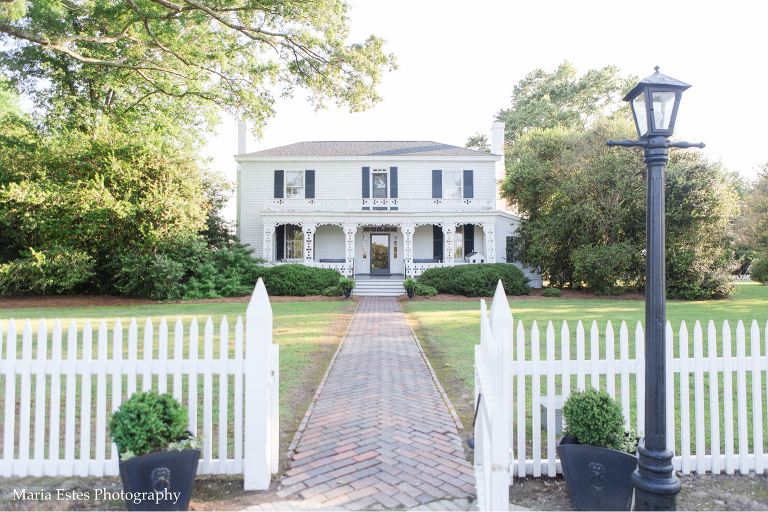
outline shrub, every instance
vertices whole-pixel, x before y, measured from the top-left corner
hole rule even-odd
[[[134,393],[127,401],[123,402],[117,411],[113,414],[109,425],[110,435],[122,454],[121,460],[150,453],[166,450],[170,444],[189,437],[186,431],[188,422],[187,411],[173,397],[170,393],[162,394],[153,391]]]
[[[558,297],[562,296],[562,290],[557,288],[545,288],[541,294],[545,297]]]
[[[432,297],[437,295],[438,291],[437,289],[433,287],[428,285],[422,284],[417,281],[413,288],[413,292],[415,295],[426,296]]]
[[[756,281],[762,283],[768,282],[768,254],[762,256],[758,259],[753,260],[753,262],[751,266],[750,277],[751,280]]]
[[[583,444],[607,448],[620,449],[625,440],[624,425],[624,418],[619,404],[604,390],[597,391],[591,387],[583,391],[573,391],[563,405],[562,412],[566,427],[567,434],[577,438],[579,442]]]
[[[95,273],[96,262],[93,257],[82,251],[71,251],[67,249],[60,249],[41,251],[37,252],[30,248],[30,256],[4,264],[0,264],[0,295],[33,294],[59,294],[73,291],[77,286],[87,282]]]
[[[338,285],[334,286],[331,286],[327,288],[322,291],[322,295],[330,297],[335,297],[342,296],[345,294],[342,288]]]
[[[439,292],[475,297],[492,296],[495,292],[498,281],[501,280],[507,295],[521,295],[530,293],[529,279],[523,275],[522,271],[514,265],[501,263],[491,264],[472,264],[449,267],[427,269],[416,282],[433,287]]]
[[[628,272],[639,256],[633,247],[625,243],[618,243],[611,245],[586,245],[580,247],[572,253],[574,268],[573,280],[577,283],[584,283],[588,289],[596,295],[615,295],[623,293],[626,288],[618,283],[628,281]]]
[[[341,289],[344,294],[347,292],[351,292],[354,288],[356,284],[355,280],[345,277],[341,277],[338,285]]]
[[[408,278],[403,281],[403,288],[408,292],[412,292],[414,289],[415,284],[416,286],[416,280],[412,278]]]
[[[320,295],[326,288],[338,285],[341,277],[340,273],[336,270],[308,267],[301,264],[284,264],[266,270],[264,281],[267,291],[271,295],[284,295],[295,296]]]
[[[252,258],[252,250],[238,243],[210,246],[200,237],[187,237],[149,247],[140,247],[129,249],[118,256],[111,265],[114,276],[114,286],[121,294],[143,296],[158,300],[197,299],[247,295],[251,293],[259,277],[265,275],[267,270],[257,266],[262,260]]]

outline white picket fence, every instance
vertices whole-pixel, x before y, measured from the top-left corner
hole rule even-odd
[[[609,321],[602,335],[594,321],[589,332],[590,358],[585,357],[586,332],[580,320],[576,329],[576,354],[571,354],[570,331],[566,322],[561,326],[559,342],[551,321],[546,328],[546,358],[540,358],[540,331],[535,321],[529,332],[530,354],[526,354],[526,331],[520,321],[514,338],[496,333],[497,322],[506,333],[512,320],[500,312],[509,309],[503,289],[498,289],[488,318],[482,302],[481,344],[475,350],[475,372],[476,394],[483,393],[476,426],[475,470],[480,510],[506,509],[508,490],[494,484],[493,475],[504,473],[499,461],[504,458],[512,475],[554,476],[562,470],[556,455],[556,397],[568,398],[573,385],[583,391],[588,381],[592,387],[605,389],[620,402],[628,429],[632,426],[642,433],[645,421],[644,333],[639,321],[634,331],[634,358],[630,358],[629,332],[625,321],[619,327],[617,348],[614,328]],[[689,331],[684,321],[675,340],[671,324],[666,326],[666,368],[667,448],[675,451],[674,468],[685,473],[746,473],[753,471],[762,474],[768,467],[765,428],[768,424],[768,406],[763,384],[768,376],[768,357],[764,352],[768,334],[767,322],[762,339],[759,324],[753,319],[749,335],[750,356],[746,355],[747,340],[743,322],[739,320],[735,335],[735,357],[730,324],[725,320],[719,335],[713,320],[708,323],[706,341],[707,353],[704,357],[704,333],[698,320],[693,329],[693,347],[689,343]],[[497,371],[508,364],[511,368],[503,382],[499,382]],[[545,432],[542,440],[542,404],[546,407]],[[532,439],[528,439],[526,432],[528,417],[531,424]],[[496,421],[501,429],[506,428],[506,436],[497,433]],[[673,357],[673,345],[679,347],[679,357]],[[482,407],[493,407],[484,417]],[[487,393],[494,399],[484,406]],[[498,395],[510,398],[499,402]],[[599,358],[602,345],[605,357]],[[511,397],[516,383],[516,398]],[[546,388],[542,394],[542,379]]]
[[[137,378],[141,376],[141,391],[149,390],[155,377],[159,393],[166,393],[171,387],[174,398],[182,402],[184,380],[190,430],[202,440],[202,457],[198,464],[198,474],[244,474],[246,490],[268,489],[272,473],[278,470],[279,414],[279,346],[272,344],[272,309],[261,278],[256,286],[246,311],[246,322],[238,316],[234,336],[234,357],[230,357],[230,333],[227,318],[223,318],[219,327],[219,358],[214,358],[214,324],[209,316],[204,326],[202,359],[198,354],[199,326],[194,317],[187,332],[188,352],[184,353],[185,332],[180,318],[176,321],[173,332],[173,355],[168,358],[169,330],[165,317],[161,320],[157,334],[157,353],[155,358],[155,329],[150,318],[145,323],[141,348],[136,318],[131,320],[127,335],[128,351],[124,359],[124,330],[119,318],[112,329],[112,357],[108,358],[109,334],[105,319],[100,322],[96,335],[97,356],[93,356],[93,330],[89,319],[79,334],[74,319],[68,327],[66,359],[62,352],[63,334],[60,319],[55,320],[49,347],[48,322],[42,319],[37,330],[36,356],[33,358],[33,333],[30,320],[26,320],[22,332],[21,359],[17,358],[17,328],[13,318],[7,325],[5,352],[0,355],[0,374],[5,380],[2,459],[0,463],[0,476],[99,476],[119,474],[117,447],[112,443],[110,455],[106,456],[108,414],[107,410],[108,384],[111,388],[110,411],[115,411],[124,398],[137,391]],[[202,379],[202,432],[198,432],[198,379]],[[233,458],[228,458],[228,443],[234,444]],[[213,417],[214,400],[218,400],[218,418]],[[214,443],[218,443],[218,456],[213,458]],[[230,411],[228,400],[232,394],[234,411]],[[229,391],[230,375],[234,385],[233,393]],[[214,381],[218,384],[217,396],[213,391]],[[0,322],[0,341],[3,337],[3,326]],[[214,440],[214,426],[219,435]]]

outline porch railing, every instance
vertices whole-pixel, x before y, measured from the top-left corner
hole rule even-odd
[[[361,198],[359,199],[277,199],[267,200],[265,204],[265,210],[272,211],[360,211],[364,208],[395,208],[399,211],[407,212],[444,210],[457,211],[489,211],[495,209],[495,201],[491,199],[477,199],[473,198],[459,199],[427,198],[422,199],[412,198]]]

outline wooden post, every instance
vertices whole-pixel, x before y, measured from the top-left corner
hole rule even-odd
[[[245,423],[244,490],[265,490],[269,488],[271,476],[269,463],[268,428],[268,376],[270,359],[269,346],[272,342],[273,324],[273,313],[263,281],[259,278],[246,311],[245,340],[245,394],[246,398]]]

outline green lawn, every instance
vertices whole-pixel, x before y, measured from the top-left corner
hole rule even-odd
[[[590,342],[589,333],[592,321],[596,321],[601,334],[600,357],[605,358],[604,333],[607,321],[611,320],[616,336],[615,357],[619,358],[618,333],[622,320],[626,321],[629,331],[629,356],[634,359],[634,332],[637,321],[644,320],[644,301],[587,300],[552,298],[527,300],[509,300],[516,327],[521,320],[526,330],[526,358],[530,360],[530,330],[535,319],[540,333],[540,358],[546,359],[546,328],[549,321],[553,322],[556,334],[556,358],[560,357],[559,341],[562,322],[567,321],[571,336],[571,359],[576,357],[576,329],[579,319],[583,322],[586,333],[586,357],[590,358]],[[479,343],[480,300],[476,302],[451,302],[425,301],[404,303],[405,309],[414,324],[420,339],[439,355],[440,361],[432,362],[435,367],[451,367],[456,378],[464,383],[464,393],[471,393],[474,385],[474,345]],[[749,332],[752,319],[758,319],[762,338],[768,318],[768,287],[752,282],[739,282],[739,292],[732,299],[715,301],[668,301],[667,306],[667,319],[672,323],[674,334],[673,348],[676,358],[679,354],[678,333],[681,321],[685,321],[689,330],[689,355],[693,355],[693,328],[696,320],[701,321],[704,332],[704,355],[707,355],[706,323],[711,319],[715,322],[718,332],[718,353],[722,353],[721,332],[723,321],[728,320],[731,325],[733,354],[736,355],[735,332],[738,320],[744,320],[747,333],[746,355],[750,355]],[[631,421],[634,426],[634,376],[631,380]],[[751,380],[748,374],[747,390],[749,394],[749,426],[751,439]],[[692,419],[694,397],[693,374],[691,374],[690,393]],[[708,410],[708,377],[705,375],[705,404]],[[768,448],[768,421],[764,421],[764,439]],[[542,396],[546,389],[546,378],[542,378]],[[761,351],[765,354],[765,339],[761,339]],[[531,438],[532,427],[529,423],[527,438]],[[680,416],[678,402],[676,416],[678,424]],[[617,377],[617,396],[621,380]],[[691,438],[695,443],[695,434],[692,427]],[[679,376],[676,380],[679,399]],[[555,389],[560,390],[559,377]],[[763,381],[763,397],[767,385]],[[734,421],[738,418],[734,406]],[[707,443],[710,431],[707,426]],[[734,371],[734,395],[736,386]],[[605,387],[605,378],[600,379]],[[530,402],[528,406],[530,424]],[[709,419],[707,409],[706,418],[708,424]]]
[[[162,318],[166,317],[168,324],[168,357],[172,359],[174,351],[174,326],[177,318],[181,318],[184,328],[184,357],[188,357],[189,349],[188,328],[194,317],[199,323],[198,354],[202,359],[204,352],[204,327],[209,315],[214,323],[214,358],[220,357],[219,328],[222,318],[226,315],[229,325],[229,356],[234,357],[234,333],[238,315],[245,315],[247,303],[209,303],[204,304],[167,304],[121,307],[48,308],[0,310],[0,321],[3,327],[3,353],[5,357],[5,338],[10,318],[16,319],[18,334],[17,357],[21,357],[21,332],[26,318],[30,318],[33,329],[33,358],[37,357],[36,334],[41,317],[47,319],[49,347],[47,356],[51,358],[51,336],[54,318],[61,318],[63,332],[62,357],[67,355],[67,332],[70,321],[74,319],[78,328],[78,358],[82,353],[82,330],[86,319],[90,319],[94,330],[92,356],[95,360],[98,356],[97,332],[100,320],[104,318],[110,331],[107,355],[111,359],[113,350],[111,330],[119,317],[123,327],[123,358],[128,356],[128,329],[131,319],[135,317],[138,325],[138,359],[143,359],[143,330],[147,317],[151,318],[154,326],[154,357],[158,354],[159,326]],[[308,388],[314,390],[332,355],[354,311],[355,303],[340,301],[336,302],[272,302],[274,318],[274,342],[280,345],[280,405],[281,427],[285,437],[297,426],[308,404]],[[203,380],[201,374],[198,378],[198,433],[202,435],[203,399]],[[213,419],[216,426],[218,415],[218,394],[219,382],[217,374],[213,379]],[[234,379],[230,376],[228,388],[229,396],[229,429],[233,432],[233,401]],[[218,456],[218,430],[214,427],[212,438],[214,456]],[[187,404],[188,379],[183,377],[183,403]],[[111,408],[111,378],[108,378],[107,407]],[[95,416],[95,379],[93,379],[92,395],[94,403],[91,417]],[[140,374],[137,378],[137,389],[141,389],[142,379]],[[62,399],[66,388],[65,378],[62,377]],[[168,392],[172,391],[172,378],[168,379]],[[233,456],[233,446],[230,440],[229,457]],[[4,389],[4,375],[0,380],[0,389]],[[62,403],[62,428],[64,424],[64,404]],[[157,386],[157,376],[153,376],[153,384]],[[34,424],[34,403],[32,409],[32,424]],[[80,411],[78,406],[77,415],[78,429]],[[78,378],[78,397],[81,392]],[[4,395],[0,400],[0,410],[4,399]],[[17,388],[21,385],[17,377]]]

